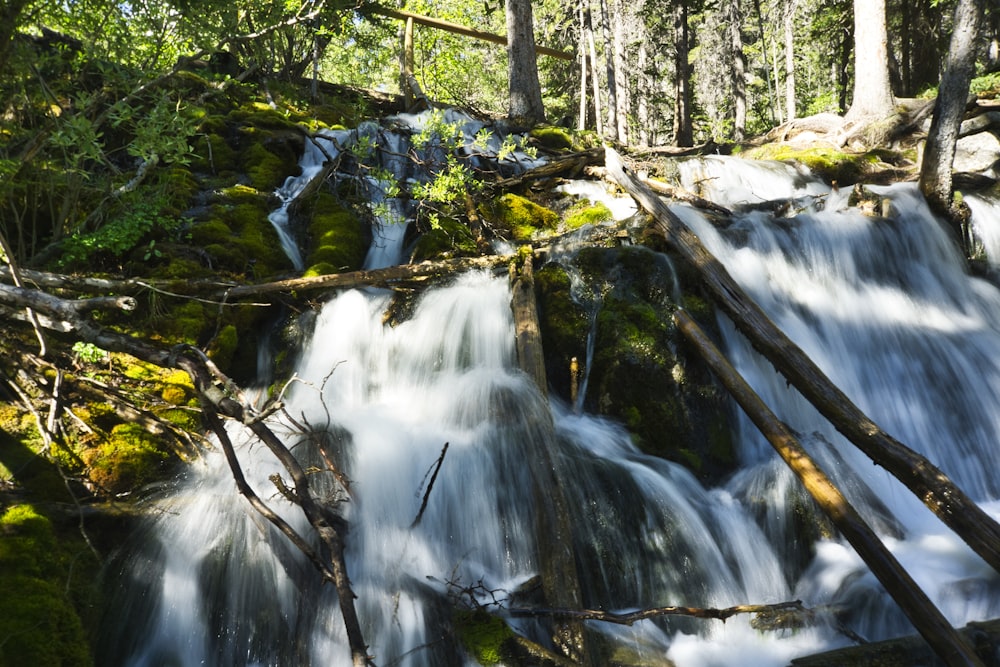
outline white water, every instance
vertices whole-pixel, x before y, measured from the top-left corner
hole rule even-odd
[[[505,599],[540,570],[536,528],[537,448],[549,443],[564,481],[586,605],[620,610],[669,605],[720,607],[801,599],[810,607],[847,607],[841,620],[862,637],[878,639],[911,631],[850,549],[837,540],[821,541],[811,562],[800,562],[809,545],[795,542],[795,509],[803,504],[801,490],[746,421],[736,423],[744,468],[724,488],[704,489],[682,467],[637,453],[621,427],[546,402],[515,366],[507,282],[478,272],[422,296],[411,319],[393,328],[382,323],[389,296],[348,291],[324,306],[287,397],[288,413],[327,438],[352,484],[350,498],[338,491],[328,473],[316,473],[314,484],[339,504],[351,525],[347,558],[367,641],[378,665],[476,664],[449,633],[449,611],[465,586],[496,614],[485,588]],[[991,470],[1000,440],[1000,292],[964,273],[946,238],[907,186],[888,189],[898,215],[892,220],[867,218],[843,209],[843,197],[786,168],[715,159],[690,163],[686,185],[729,206],[791,196],[825,208],[778,221],[750,212],[721,233],[688,207],[675,208],[785,331],[882,427],[938,464],[972,496],[994,511],[1000,483]],[[240,499],[221,457],[210,457],[162,508],[141,549],[130,554],[106,665],[341,665],[349,662],[336,601],[309,566]],[[955,625],[1000,615],[998,578],[899,485],[843,441],[724,321],[726,353],[780,417],[803,435],[803,442],[885,537],[885,541]],[[643,621],[631,627],[587,624],[654,666],[670,659],[681,667],[785,665],[793,657],[849,643],[828,625],[792,631],[758,632],[741,616],[726,621]],[[303,522],[266,478],[279,470],[262,447],[234,431],[250,484],[304,533]],[[446,442],[449,446],[420,523],[413,527],[433,468]],[[546,624],[512,617],[509,622],[528,637],[546,642]],[[305,457],[309,446],[285,419],[274,424]]]

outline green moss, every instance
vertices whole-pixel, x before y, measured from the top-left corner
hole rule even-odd
[[[211,342],[208,347],[208,356],[224,371],[228,370],[239,343],[239,338],[237,329],[234,325],[230,324],[223,327],[215,338]]]
[[[438,226],[422,234],[417,242],[412,259],[415,263],[424,260],[474,256],[478,254],[478,247],[474,236],[468,226],[453,218],[442,218]]]
[[[324,270],[330,273],[359,269],[362,265],[366,255],[368,246],[363,224],[351,210],[342,204],[331,194],[325,192],[318,195],[309,207],[309,233],[314,240],[312,250],[306,257],[306,264],[312,267],[323,266]],[[327,267],[334,268],[330,272]]]
[[[541,230],[554,230],[559,222],[559,216],[553,211],[519,195],[508,193],[499,197],[483,208],[483,214],[510,232],[513,238],[518,241],[530,241],[535,234]]]
[[[463,610],[455,613],[454,621],[459,638],[463,645],[472,657],[481,665],[488,666],[501,664],[508,656],[504,645],[516,636],[503,620],[483,610],[475,610],[469,611]]]
[[[88,477],[102,488],[113,494],[131,492],[162,477],[171,455],[160,449],[160,440],[138,424],[126,423],[113,427],[108,440],[95,447],[85,449],[81,456],[88,467]]]
[[[584,200],[569,209],[566,213],[565,222],[566,226],[570,229],[575,229],[588,224],[594,225],[609,221],[613,219],[613,215],[606,205],[600,202],[594,203]]]
[[[535,128],[530,132],[530,136],[540,143],[542,146],[551,150],[570,150],[574,149],[574,141],[568,130],[564,128],[553,126],[544,126]]]
[[[294,173],[296,168],[296,163],[273,153],[260,143],[253,143],[241,154],[241,158],[246,168],[247,174],[253,187],[262,191],[272,191],[282,185],[286,178]]]
[[[337,273],[337,268],[328,263],[320,262],[322,263],[315,264],[308,267],[303,274],[303,277],[312,277]]]
[[[19,504],[7,508],[0,518],[0,639],[0,665],[45,665],[86,666],[92,663],[84,629],[70,599],[66,594],[67,558],[56,539],[51,522],[31,505]]]
[[[849,153],[826,147],[797,148],[781,144],[766,144],[745,152],[743,156],[749,159],[774,160],[799,163],[807,167],[817,176],[829,182],[836,182],[840,184],[850,184],[856,182],[869,170],[863,154]]]
[[[191,240],[193,244],[203,247],[213,244],[222,244],[229,243],[233,237],[233,232],[226,223],[218,219],[213,219],[194,225],[191,231]]]

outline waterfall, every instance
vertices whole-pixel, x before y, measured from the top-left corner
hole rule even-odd
[[[509,615],[510,607],[529,606],[541,557],[536,528],[539,447],[550,447],[565,488],[585,605],[621,611],[671,605],[714,607],[802,600],[809,607],[832,610],[855,632],[873,641],[913,631],[850,548],[827,531],[792,477],[745,418],[735,420],[742,469],[723,485],[705,489],[684,467],[638,452],[622,425],[546,399],[516,367],[507,281],[476,271],[420,296],[407,320],[393,327],[383,322],[390,295],[347,290],[324,304],[285,396],[285,414],[271,416],[271,425],[307,465],[316,460],[316,438],[336,453],[336,465],[351,483],[346,491],[316,464],[314,488],[349,521],[347,562],[369,651],[378,665],[479,665],[462,643],[459,609],[486,608],[531,640],[547,643],[548,619]],[[846,208],[843,196],[787,165],[709,158],[682,163],[685,186],[732,208],[778,198],[796,202],[791,218],[747,209],[719,229],[688,205],[673,207],[784,331],[879,425],[936,463],[989,511],[1000,516],[1000,481],[991,472],[1000,436],[1000,291],[970,275],[911,185],[881,189],[894,202],[892,218],[870,218]],[[350,661],[334,592],[289,543],[246,506],[220,454],[211,453],[157,503],[152,519],[112,571],[108,622],[100,665],[337,665]],[[954,625],[1000,615],[1000,580],[887,473],[874,466],[839,435],[721,318],[725,353],[783,421],[790,425]],[[723,623],[674,617],[622,626],[590,621],[586,626],[598,644],[641,665],[777,667],[798,656],[851,643],[831,622],[793,630],[758,631],[744,615]],[[308,534],[303,518],[268,479],[281,469],[239,425],[230,425],[248,481],[295,527]],[[332,137],[326,154],[386,129],[373,125]],[[407,202],[395,214],[410,218]]]

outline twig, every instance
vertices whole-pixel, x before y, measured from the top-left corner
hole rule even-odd
[[[644,609],[632,612],[621,613],[602,610],[586,609],[579,610],[558,608],[511,608],[509,612],[511,616],[525,617],[544,616],[582,620],[594,620],[630,626],[639,621],[658,617],[675,615],[724,621],[737,614],[750,614],[773,613],[785,611],[811,612],[798,600],[773,604],[739,605],[721,609],[673,606]]]
[[[447,441],[443,447],[432,473],[427,487],[418,513],[410,527],[412,529],[418,526],[421,520],[428,503],[430,494],[445,457],[449,444]]]

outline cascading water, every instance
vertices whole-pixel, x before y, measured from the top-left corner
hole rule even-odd
[[[530,604],[530,584],[544,558],[537,528],[540,447],[548,447],[563,481],[584,605],[619,610],[676,605],[712,607],[802,599],[808,607],[837,607],[842,623],[871,640],[911,631],[848,546],[827,535],[810,558],[812,540],[822,536],[808,501],[747,421],[736,420],[743,467],[725,486],[706,490],[682,467],[638,452],[621,426],[547,400],[516,367],[508,283],[487,273],[472,273],[422,295],[408,320],[392,328],[382,322],[390,295],[347,291],[324,305],[285,398],[288,418],[273,417],[273,425],[308,466],[317,437],[337,453],[337,466],[351,482],[346,492],[317,464],[313,486],[350,521],[347,560],[369,651],[378,665],[479,664],[459,639],[461,607],[484,605],[526,637],[545,644],[549,630],[546,619],[507,616],[506,607]],[[709,159],[684,163],[686,186],[727,205],[791,197],[809,210],[788,219],[751,211],[720,231],[689,207],[674,207],[778,324],[881,426],[937,463],[975,498],[993,509],[1000,484],[989,472],[1000,436],[1000,291],[965,274],[947,239],[906,185],[885,190],[894,203],[893,219],[867,218],[843,208],[843,198],[804,174],[776,165]],[[245,505],[221,456],[212,454],[180,484],[124,559],[101,665],[349,665],[349,653],[333,591],[288,543]],[[954,624],[1000,615],[998,579],[901,487],[847,444],[723,321],[726,353],[768,403],[795,430]],[[587,625],[607,654],[642,665],[784,665],[793,657],[849,643],[830,625],[762,634],[740,615],[724,623],[676,618],[622,626],[592,622]],[[268,479],[282,472],[260,445],[232,426],[250,483],[300,531],[309,532],[305,522]],[[375,126],[336,138],[326,156],[365,133],[383,132]],[[442,455],[440,470],[431,487],[430,473]],[[394,260],[378,251],[375,267]]]

